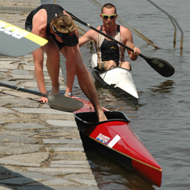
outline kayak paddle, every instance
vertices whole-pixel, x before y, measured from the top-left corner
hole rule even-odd
[[[164,60],[159,58],[148,57],[141,54],[139,56],[143,58],[149,65],[161,75],[165,77],[169,77],[173,75],[175,71],[174,67],[171,64]],[[89,28],[90,28],[95,31],[114,41],[124,47],[133,52],[133,49],[116,40],[108,35],[98,30],[89,24],[84,22],[75,16],[71,13],[67,12],[73,19]]]
[[[73,98],[71,98],[58,94],[47,94],[35,91],[30,90],[28,89],[22,88],[15,86],[7,84],[0,82],[0,86],[2,86],[16,90],[25,92],[41,96],[46,97],[48,98],[48,102],[50,107],[61,111],[65,111],[72,112],[78,110],[83,107],[84,104],[80,101]]]
[[[42,46],[43,46],[48,42],[47,40],[36,35],[32,33],[13,25],[4,21],[0,20],[0,40],[1,38],[0,47],[0,55],[14,57],[22,56],[30,53]]]

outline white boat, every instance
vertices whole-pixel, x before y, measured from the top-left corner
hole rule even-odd
[[[126,96],[129,95],[135,98],[136,99],[138,99],[138,93],[135,85],[131,74],[129,70],[123,68],[117,67],[113,69],[103,72],[96,69],[97,65],[97,54],[95,53],[92,55],[91,64],[93,72],[93,73],[98,80],[102,83],[107,85],[114,91],[120,90],[126,94]]]

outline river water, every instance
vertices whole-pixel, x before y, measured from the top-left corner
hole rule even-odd
[[[188,190],[190,186],[190,111],[189,113],[190,105],[190,54],[190,28],[188,20],[190,16],[189,8],[190,4],[190,0],[166,0],[152,1],[175,18],[180,26],[184,33],[183,44],[183,51],[180,50],[181,36],[181,32],[177,29],[176,47],[173,48],[174,28],[169,19],[166,15],[156,8],[146,0],[118,0],[120,1],[108,0],[117,7],[117,11],[120,17],[128,24],[143,34],[154,42],[160,49],[156,49],[133,33],[134,44],[141,49],[143,55],[165,59],[174,66],[176,71],[172,77],[166,78],[161,76],[148,65],[145,60],[139,57],[137,61],[131,63],[133,68],[132,73],[133,78],[139,93],[139,104],[136,106],[130,103],[126,100],[113,94],[109,89],[105,89],[97,83],[97,90],[101,103],[101,105],[111,110],[123,111],[131,120],[130,124],[133,129],[153,156],[163,169],[162,184],[161,188],[150,185],[137,176],[130,172],[125,170],[116,164],[88,150],[88,158],[94,173],[100,189],[104,189],[149,190]],[[79,18],[95,27],[99,26],[102,22],[99,16],[101,10],[87,0],[64,0],[64,8]],[[92,53],[87,45],[81,48],[83,60],[90,71],[90,61]],[[81,97],[85,97],[79,89],[77,82],[75,82],[74,92]],[[108,2],[104,0],[101,0],[101,5]],[[87,30],[89,29],[79,24],[83,29]]]

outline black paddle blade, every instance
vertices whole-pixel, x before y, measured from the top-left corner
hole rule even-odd
[[[165,77],[169,77],[173,75],[175,73],[175,69],[174,68],[171,64],[164,60],[159,58],[155,58],[147,57],[143,56],[143,57],[151,67],[155,70],[161,75]]]
[[[71,98],[58,94],[49,94],[48,97],[49,105],[50,107],[55,109],[57,110],[71,112],[81,109],[84,105],[82,102],[73,98]]]
[[[71,98],[58,94],[47,94],[31,90],[7,84],[0,82],[0,86],[2,86],[16,90],[28,93],[33,94],[40,96],[47,97],[49,102],[49,106],[52,108],[62,111],[66,111],[71,112],[78,110],[83,107],[84,104],[80,101],[73,98]]]

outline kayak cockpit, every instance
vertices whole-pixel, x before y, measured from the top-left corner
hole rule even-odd
[[[76,120],[83,122],[81,123],[92,124],[97,124],[104,123],[110,121],[124,121],[128,123],[130,122],[130,121],[124,113],[116,111],[104,111],[105,114],[108,120],[106,121],[100,122],[99,123],[98,118],[95,112],[86,112],[76,113],[75,116]]]

